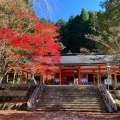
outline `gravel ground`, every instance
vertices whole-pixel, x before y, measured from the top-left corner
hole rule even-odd
[[[0,111],[0,120],[120,120],[120,113],[104,113],[88,112],[75,112],[65,111],[67,112],[61,111],[57,111],[53,112],[55,111],[49,112],[41,112],[33,111],[35,112],[20,111],[6,110],[2,110],[4,111]]]

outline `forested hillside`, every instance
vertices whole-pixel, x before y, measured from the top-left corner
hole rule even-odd
[[[60,18],[56,24],[60,27],[59,33],[60,31],[60,42],[62,42],[65,47],[62,52],[63,53],[68,53],[66,52],[70,51],[73,53],[77,53],[82,52],[86,49],[83,48],[85,48],[90,51],[94,51],[97,50],[96,45],[97,43],[96,42],[86,38],[85,35],[88,34],[96,34],[98,33],[93,30],[93,29],[96,25],[97,27],[98,14],[100,13],[104,13],[101,11],[96,12],[90,11],[88,11],[88,12],[84,9],[83,8],[80,14],[80,15],[75,16],[73,15],[72,14],[67,22],[65,20],[61,19]]]

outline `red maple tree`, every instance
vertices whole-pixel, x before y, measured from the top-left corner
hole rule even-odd
[[[47,24],[40,22],[38,18],[34,15],[32,14],[18,13],[19,17],[24,17],[25,15],[25,18],[31,19],[32,25],[33,23],[34,32],[25,32],[27,33],[19,32],[23,30],[22,26],[16,27],[18,27],[17,30],[12,29],[8,26],[7,28],[0,28],[0,47],[4,49],[4,50],[6,54],[1,54],[0,59],[1,60],[5,61],[5,57],[7,59],[9,53],[11,59],[3,69],[2,62],[1,64],[0,69],[1,80],[4,74],[4,76],[5,76],[9,68],[15,65],[17,64],[15,63],[22,61],[23,59],[27,59],[27,60],[22,67],[24,70],[33,72],[33,67],[34,69],[34,73],[41,73],[42,75],[46,75],[47,77],[51,77],[48,75],[52,75],[53,72],[56,68],[53,63],[56,62],[58,62],[60,58],[60,53],[59,51],[61,48],[56,39],[59,34],[58,33],[58,27],[53,24]],[[6,45],[3,47],[3,44]]]

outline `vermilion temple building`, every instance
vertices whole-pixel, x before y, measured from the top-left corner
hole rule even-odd
[[[55,76],[55,81],[62,85],[71,84],[73,84],[74,80],[74,71],[76,70],[78,74],[78,84],[95,84],[93,85],[100,83],[104,83],[104,80],[107,79],[108,74],[110,74],[112,78],[112,82],[116,83],[119,82],[120,74],[119,76],[120,70],[120,65],[119,61],[116,61],[116,58],[114,56],[106,55],[102,55],[98,54],[94,55],[83,54],[85,55],[79,54],[64,54],[66,55],[62,55],[59,63],[55,63],[55,64],[58,68],[58,71],[56,71]]]
[[[104,83],[105,79],[107,79],[109,74],[110,77],[111,75],[112,82],[115,83],[120,83],[120,61],[117,61],[115,57],[115,56],[108,55],[94,54],[93,55],[87,54],[79,54],[67,53],[69,54],[65,54],[61,55],[61,57],[60,62],[56,63],[53,64],[58,68],[56,72],[55,70],[55,74],[54,79],[52,84],[69,85],[74,84],[74,71],[77,71],[78,75],[78,85],[85,84],[90,84],[95,85],[100,83]],[[21,84],[23,81],[23,76],[25,73],[27,77],[26,79],[26,83],[28,83],[29,75],[32,75],[27,71],[22,71],[21,78]],[[41,76],[38,81],[40,81],[41,84],[43,80],[43,79]],[[49,82],[50,81],[46,80],[45,84],[49,84]]]

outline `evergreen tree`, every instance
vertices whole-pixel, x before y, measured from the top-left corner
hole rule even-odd
[[[60,27],[59,32],[60,33],[59,40],[62,44],[63,42],[63,48],[65,48],[60,51],[64,53],[65,51],[65,53],[69,51],[68,50],[66,46],[69,44],[68,37],[69,36],[67,24],[65,20],[61,19],[60,18],[56,24],[56,25]]]
[[[97,26],[93,29],[99,34],[93,35],[95,34],[89,35],[86,37],[89,38],[98,42],[103,46],[98,47],[103,49],[99,49],[102,51],[108,54],[108,53],[113,55],[113,54],[118,56],[116,57],[120,57],[120,21],[119,23],[120,19],[120,1],[118,0],[105,0],[105,2],[101,3],[101,5],[104,9],[105,7],[105,12],[103,13],[104,12],[100,12],[98,13],[98,17]]]
[[[69,22],[65,22],[63,19],[57,20],[59,21],[55,24],[60,27],[59,33],[60,31],[60,40],[64,45],[65,47],[63,51],[61,52],[65,52],[65,53],[69,51],[69,50],[73,53],[77,53],[81,52],[80,49],[85,48],[89,50],[89,51],[93,51],[95,49],[99,46],[103,47],[101,46],[103,45],[101,45],[97,42],[85,37],[86,34],[91,34],[98,35],[98,32],[94,30],[94,28],[99,29],[99,27],[98,22],[99,22],[101,18],[97,16],[103,15],[103,12],[101,11],[96,12],[88,11],[88,12],[84,9],[83,8],[79,16],[78,14],[77,16],[71,15],[68,21]]]
[[[42,22],[48,24],[52,24],[53,22],[48,19],[42,18],[41,17],[40,22]]]

